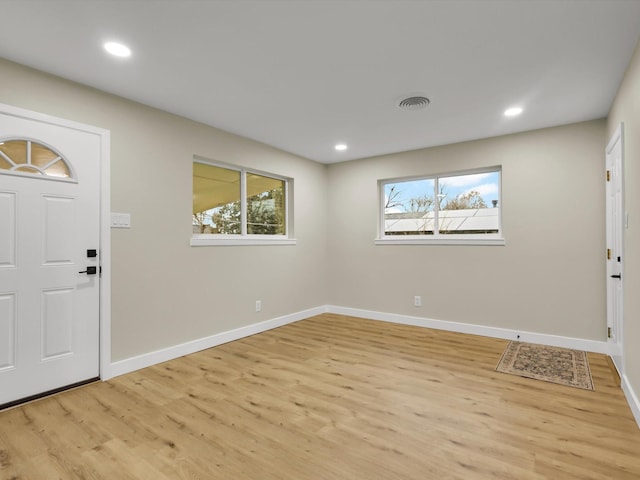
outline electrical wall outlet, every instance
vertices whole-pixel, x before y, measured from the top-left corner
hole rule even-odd
[[[260,312],[262,307],[262,303],[261,300],[257,300],[255,303],[255,310],[256,312]]]
[[[422,306],[422,301],[421,296],[414,296],[414,305],[415,307],[419,307]]]

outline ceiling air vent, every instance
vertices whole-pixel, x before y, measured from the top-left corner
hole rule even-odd
[[[399,101],[398,106],[400,109],[415,110],[425,108],[429,105],[430,101],[427,97],[421,96],[410,96]]]

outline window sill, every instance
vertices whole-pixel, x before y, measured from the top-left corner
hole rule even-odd
[[[272,238],[262,236],[252,237],[246,237],[234,236],[227,238],[214,237],[207,235],[195,235],[191,238],[190,245],[195,247],[202,246],[255,246],[278,245],[296,245],[297,241],[294,239],[283,237]]]
[[[424,238],[424,236],[414,237],[407,236],[400,238],[390,238],[388,237],[375,239],[374,243],[377,245],[453,245],[502,246],[506,245],[505,239],[501,237],[479,238],[446,237],[432,238]]]

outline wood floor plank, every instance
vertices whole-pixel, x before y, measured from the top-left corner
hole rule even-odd
[[[640,433],[605,355],[588,354],[596,391],[588,391],[500,373],[494,370],[507,343],[503,340],[407,326],[329,314],[325,314],[102,382],[95,383],[0,413],[0,479],[126,480],[221,479],[299,480],[550,479],[640,479]]]

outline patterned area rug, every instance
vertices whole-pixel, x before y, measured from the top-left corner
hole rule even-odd
[[[590,390],[594,390],[593,382],[586,352],[577,350],[518,342],[510,342],[497,366],[496,371],[549,382]]]

